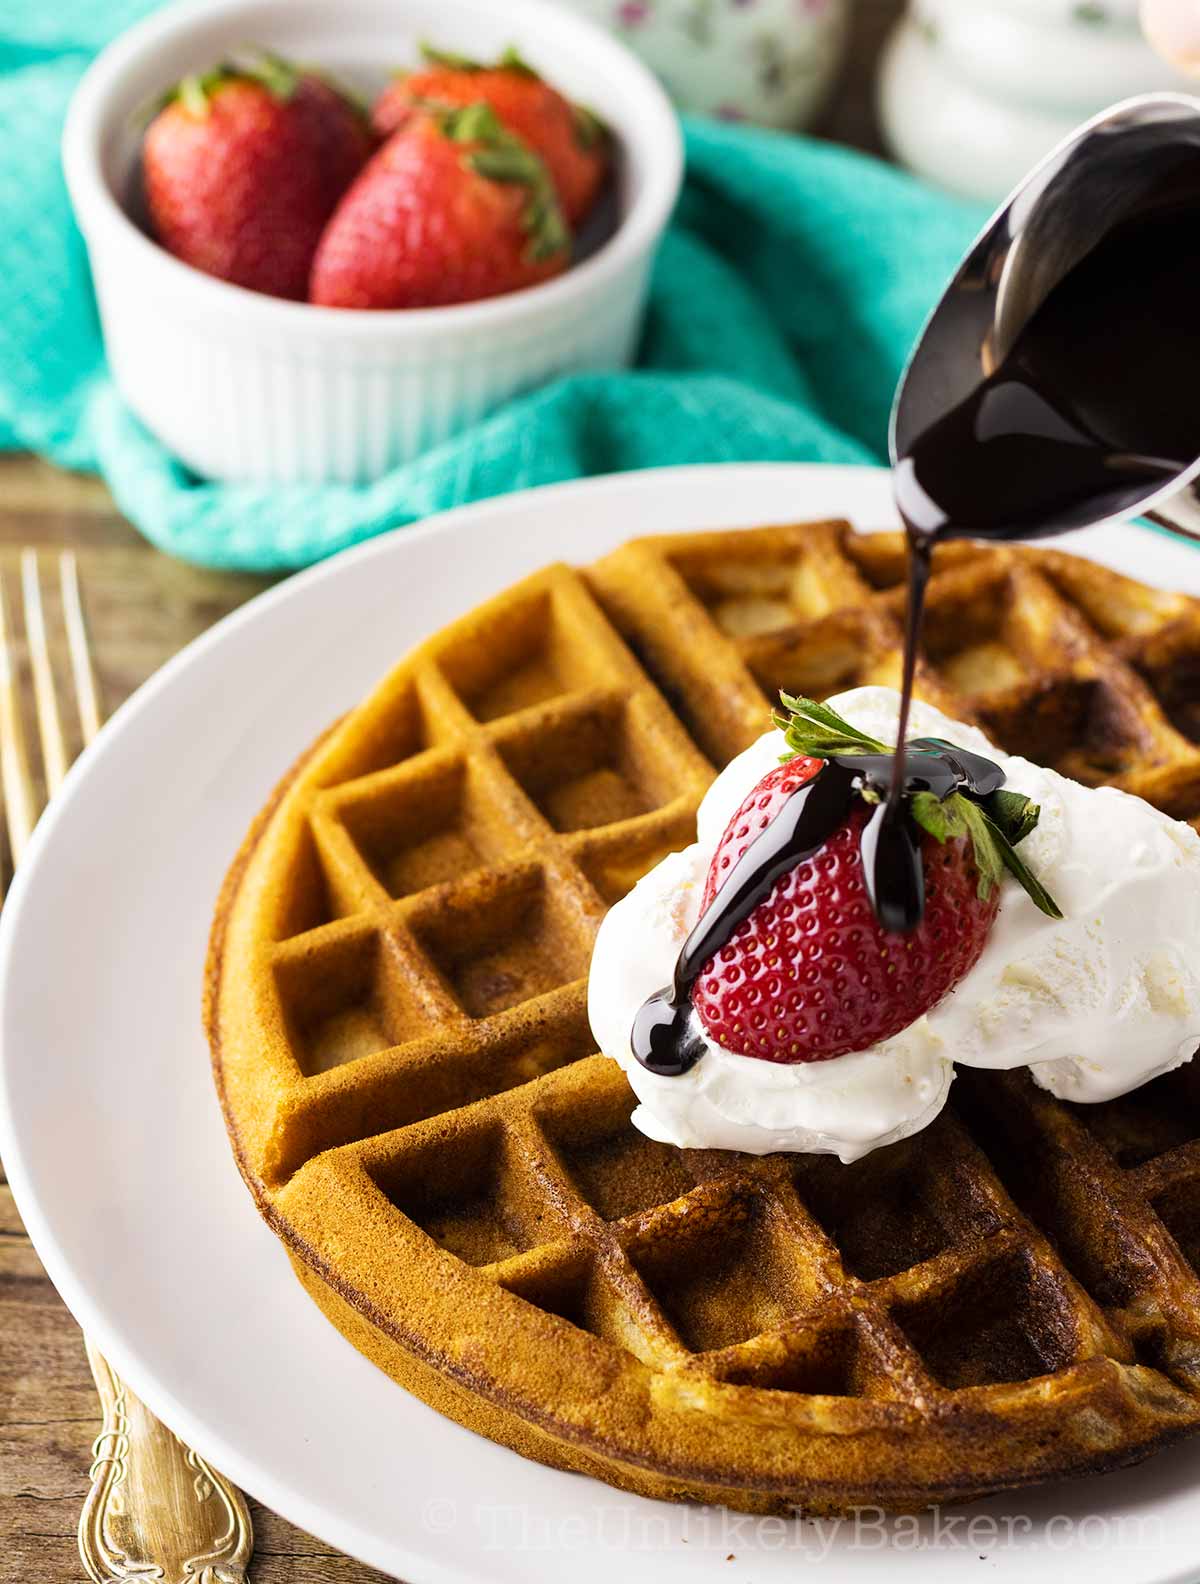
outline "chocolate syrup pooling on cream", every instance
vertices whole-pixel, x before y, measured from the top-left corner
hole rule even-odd
[[[898,743],[905,743],[932,553],[940,540],[963,537],[1009,542],[1082,527],[1133,508],[1200,453],[1200,175],[1192,191],[1173,186],[1159,204],[1114,227],[1049,293],[997,367],[961,402],[912,439],[895,463],[894,488],[909,544],[909,585]],[[919,925],[925,900],[919,836],[906,796],[916,790],[984,797],[1003,785],[1004,774],[991,762],[934,740],[909,743],[903,755],[838,756],[793,795],[734,866],[679,954],[673,984],[650,998],[637,1013],[632,1033],[633,1055],[648,1070],[667,1077],[687,1072],[705,1051],[691,1004],[692,982],[783,875],[815,853],[841,824],[866,786],[885,797],[862,832],[862,855],[871,902],[884,930],[906,933]]]

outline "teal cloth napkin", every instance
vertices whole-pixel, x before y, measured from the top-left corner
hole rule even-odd
[[[980,210],[937,194],[879,162],[819,141],[697,120],[687,125],[687,185],[657,262],[639,365],[629,372],[568,377],[512,402],[460,436],[367,486],[233,486],[202,482],[184,468],[126,411],[107,373],[82,241],[72,221],[59,163],[58,141],[68,98],[90,58],[110,37],[153,8],[151,0],[56,0],[52,6],[0,0],[0,449],[31,449],[71,468],[101,471],[123,512],[158,546],[181,557],[218,567],[293,568],[440,509],[531,486],[620,470],[700,462],[808,460],[847,463],[882,461],[891,396],[907,350],[982,217]]]

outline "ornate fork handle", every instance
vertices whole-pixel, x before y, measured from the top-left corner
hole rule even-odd
[[[120,1584],[133,1580],[148,1584],[244,1584],[253,1546],[251,1520],[243,1495],[150,1413],[89,1341],[88,1356],[103,1409],[102,1427],[93,1447],[92,1483],[79,1520],[79,1551],[90,1578],[97,1584]]]
[[[128,1389],[89,1341],[87,1349],[103,1412],[102,1429],[94,1444],[91,1487],[79,1519],[79,1548],[84,1567],[95,1584],[117,1584],[132,1579],[157,1584],[243,1584],[253,1545],[251,1519],[242,1494],[164,1427]],[[40,808],[30,770],[19,688],[19,674],[3,583],[0,579],[0,790],[13,865],[20,864]],[[47,797],[57,794],[69,762],[36,549],[25,548],[20,559],[25,632]],[[101,714],[74,553],[66,550],[59,557],[61,611],[76,712],[85,744],[100,730]]]

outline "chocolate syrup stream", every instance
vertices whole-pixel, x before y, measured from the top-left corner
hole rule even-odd
[[[909,547],[909,579],[898,744],[905,744],[933,550],[943,540],[962,537],[1009,541],[1065,531],[1136,509],[1156,487],[1179,473],[1200,453],[1200,406],[1192,388],[1200,357],[1200,295],[1195,286],[1200,247],[1200,179],[1165,185],[1159,208],[1142,207],[1131,221],[1117,225],[1050,291],[1000,364],[959,403],[914,437],[897,459],[893,484]],[[685,1073],[704,1051],[689,997],[695,977],[786,872],[816,852],[843,820],[865,785],[884,797],[862,833],[863,874],[881,927],[901,933],[919,925],[925,900],[920,841],[905,795],[917,790],[987,796],[1004,782],[1000,768],[952,746],[926,739],[892,756],[839,756],[794,795],[736,864],[680,953],[672,986],[649,998],[634,1020],[633,1051],[640,1063],[660,1075]]]
[[[906,743],[915,679],[916,665],[924,615],[925,598],[932,564],[933,536],[917,534],[908,525],[908,589],[905,628],[901,697],[896,740],[898,745]],[[902,797],[904,781],[898,754],[891,778],[886,810],[889,822],[894,820]]]

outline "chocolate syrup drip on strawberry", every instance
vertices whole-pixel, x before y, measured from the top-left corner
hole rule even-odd
[[[635,1018],[631,1046],[640,1065],[661,1076],[679,1076],[695,1065],[704,1052],[704,1043],[692,1014],[691,987],[706,963],[728,943],[737,929],[769,895],[780,878],[817,853],[845,821],[866,790],[881,799],[890,788],[896,754],[847,754],[830,757],[818,774],[790,796],[781,810],[738,859],[681,950],[672,984],[646,1000]],[[903,803],[899,821],[884,823],[887,803],[879,802],[861,837],[864,866],[871,902],[884,929],[908,932],[919,924],[925,905],[920,833]],[[930,792],[941,801],[956,792],[982,799],[1004,785],[1004,771],[983,757],[931,738],[911,742],[902,758],[904,793]]]

